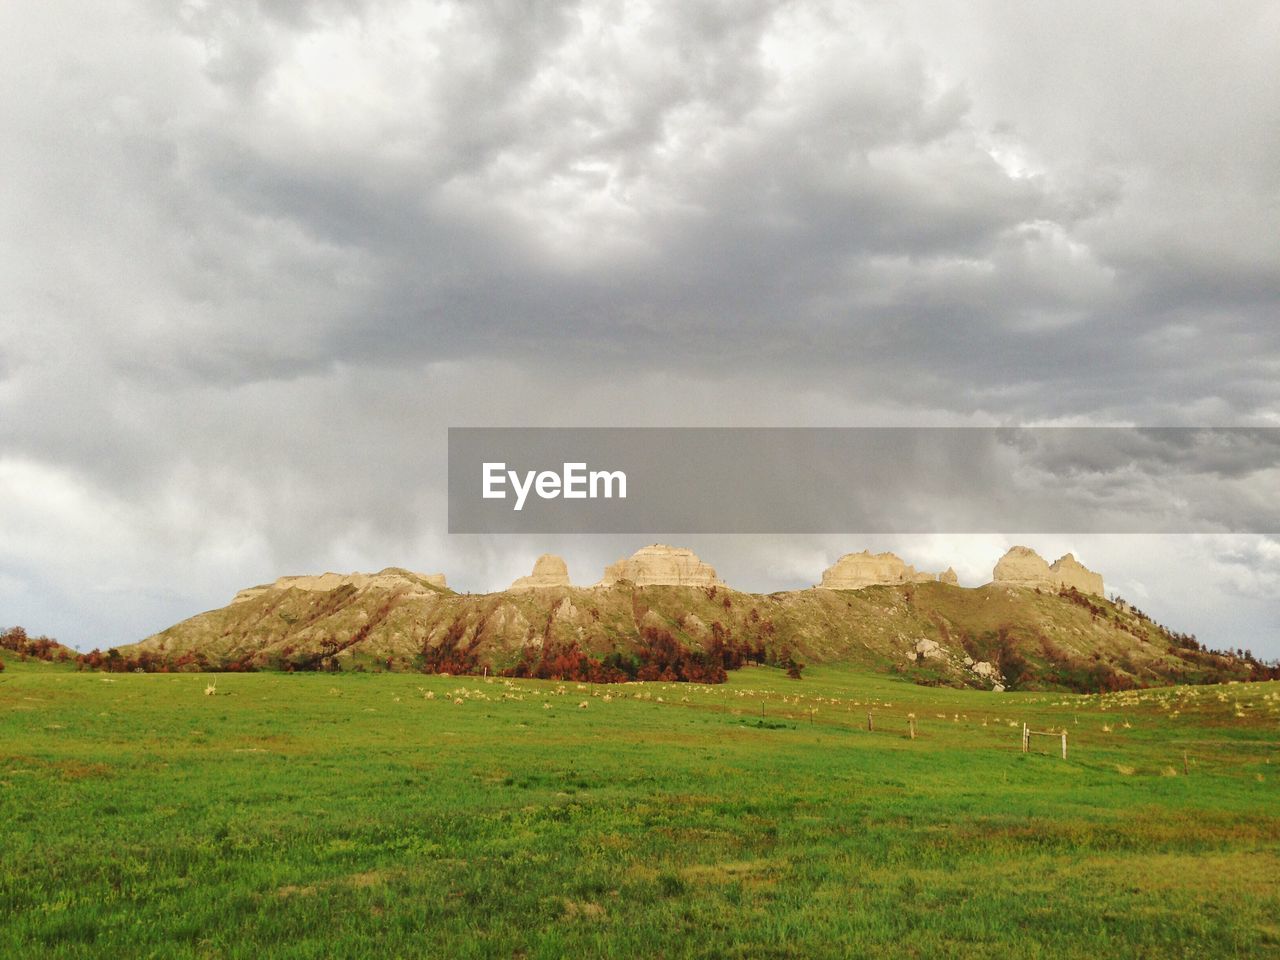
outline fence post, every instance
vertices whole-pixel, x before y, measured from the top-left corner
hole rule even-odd
[[[1061,735],[1061,741],[1062,759],[1067,760],[1067,732],[1064,730]]]
[[[911,740],[916,739],[916,733],[915,718],[909,718],[909,735]]]
[[[1022,732],[1022,753],[1028,753],[1028,745],[1029,737],[1027,724],[1024,721]]]
[[[874,731],[873,713],[868,712],[867,719],[867,727],[868,731]]]

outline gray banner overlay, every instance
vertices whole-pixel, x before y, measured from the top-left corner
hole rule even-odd
[[[1184,533],[1197,532],[1280,533],[1280,428],[453,428],[449,428],[449,531],[453,533]],[[617,475],[625,473],[625,498]]]

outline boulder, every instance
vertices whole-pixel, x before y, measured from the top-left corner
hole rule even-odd
[[[561,557],[551,554],[543,554],[536,560],[531,575],[518,578],[508,589],[515,591],[570,586],[570,582],[566,563]]]
[[[624,580],[630,581],[638,586],[659,585],[700,586],[723,586],[713,567],[701,561],[691,550],[660,544],[654,544],[638,550],[631,556],[606,567],[604,575],[598,586],[606,586]]]
[[[944,657],[945,653],[937,642],[926,638],[918,641],[914,648],[921,659],[940,659]]]

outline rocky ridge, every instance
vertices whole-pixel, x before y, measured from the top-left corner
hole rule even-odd
[[[546,554],[510,590],[460,595],[440,585],[444,580],[393,567],[377,573],[285,578],[240,592],[232,604],[194,616],[100,661],[135,669],[395,669],[458,673],[515,671],[514,675],[646,679],[645,670],[659,677],[705,681],[746,662],[773,664],[844,662],[908,676],[920,682],[968,685],[990,690],[1035,685],[1081,690],[1122,689],[1125,685],[1249,678],[1253,669],[1244,660],[1202,649],[1191,637],[1168,631],[1131,606],[1102,598],[1100,578],[1067,555],[1051,566],[1025,547],[1003,557],[994,582],[970,589],[957,586],[953,570],[924,575],[892,554],[848,554],[832,565],[821,587],[754,595],[734,590],[690,550],[654,544],[609,567],[605,580],[591,587],[573,587],[562,558]]]
[[[359,573],[341,574],[330,572],[318,575],[282,576],[272,583],[243,589],[236,594],[231,603],[238,603],[258,597],[272,591],[295,589],[310,592],[325,592],[349,585],[361,591],[371,588],[386,589],[403,589],[411,593],[424,593],[433,588],[442,590],[447,589],[445,573],[418,573],[395,567],[387,567],[375,574]]]

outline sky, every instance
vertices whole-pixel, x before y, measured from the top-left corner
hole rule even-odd
[[[594,583],[605,564],[663,537],[448,535],[444,444],[448,426],[855,426],[1092,425],[1280,427],[1280,84],[1280,8],[1273,2],[756,2],[508,2],[48,0],[0,5],[0,618],[86,649],[131,642],[281,574],[404,567],[445,573],[456,590],[502,589],[546,549],[564,554],[575,582]],[[954,566],[965,585],[980,585],[1006,547],[1023,541],[1051,559],[1069,550],[1155,618],[1212,644],[1280,658],[1280,538],[1226,531],[1190,534],[681,537],[739,589],[772,590],[811,585],[842,552],[892,549],[923,570]]]

